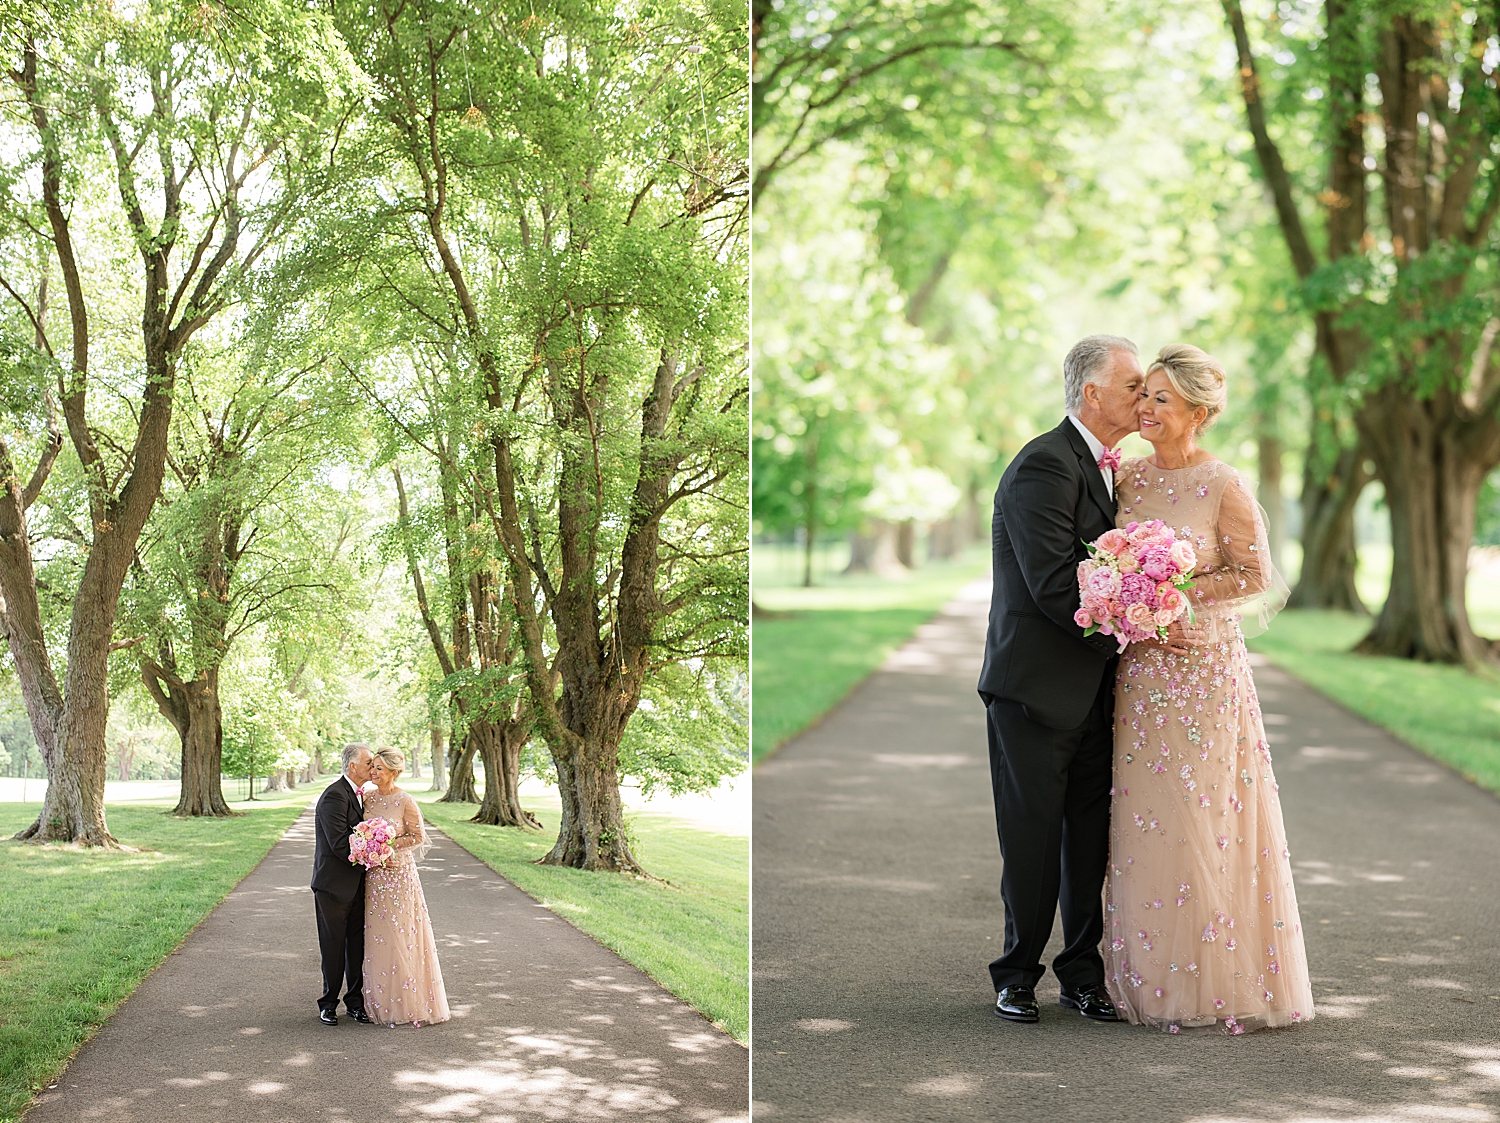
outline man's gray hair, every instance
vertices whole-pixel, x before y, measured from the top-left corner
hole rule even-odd
[[[350,765],[362,749],[368,751],[368,744],[360,742],[347,743],[343,748],[341,756],[342,772],[346,774]]]
[[[1063,368],[1066,412],[1075,415],[1082,403],[1084,385],[1095,381],[1116,351],[1123,350],[1138,356],[1138,349],[1132,341],[1119,336],[1099,334],[1088,336],[1076,343],[1064,359]]]

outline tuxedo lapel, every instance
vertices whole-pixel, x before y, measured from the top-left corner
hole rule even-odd
[[[1059,428],[1074,451],[1080,464],[1086,487],[1092,499],[1113,525],[1116,513],[1114,500],[1109,494],[1101,472],[1084,438],[1070,419],[1065,417]]]

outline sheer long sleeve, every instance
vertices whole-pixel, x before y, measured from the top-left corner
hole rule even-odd
[[[1264,517],[1251,491],[1237,472],[1231,472],[1223,488],[1213,524],[1215,537],[1211,549],[1202,551],[1190,596],[1198,610],[1207,610],[1210,616],[1239,615],[1242,627],[1254,632],[1264,629],[1286,601],[1287,588],[1272,561]]]
[[[408,797],[403,803],[402,822],[402,830],[393,841],[392,846],[397,849],[406,849],[422,846],[426,841],[422,816],[414,800]]]

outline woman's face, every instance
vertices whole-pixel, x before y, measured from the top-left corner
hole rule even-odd
[[[383,786],[394,780],[395,773],[391,771],[380,757],[376,756],[373,760],[371,768],[371,779],[379,786]]]
[[[1144,393],[1138,407],[1141,436],[1154,444],[1179,445],[1194,435],[1194,430],[1206,420],[1208,412],[1207,407],[1201,406],[1190,408],[1171,383],[1165,372],[1158,369],[1148,374]]]

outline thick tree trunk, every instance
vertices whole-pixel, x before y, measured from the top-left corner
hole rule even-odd
[[[848,574],[871,573],[883,578],[892,578],[904,575],[908,570],[898,558],[896,524],[883,520],[869,520],[863,530],[851,534],[851,559],[844,572]]]
[[[442,792],[446,785],[446,750],[444,744],[443,731],[440,726],[432,725],[430,729],[430,738],[432,769],[432,781],[429,791]]]
[[[262,790],[263,793],[272,792],[284,792],[290,790],[287,780],[289,770],[283,769],[274,770],[267,778],[265,785]]]
[[[554,847],[539,863],[603,872],[644,874],[632,851],[626,831],[618,784],[618,741],[607,743],[570,738],[572,750],[566,763],[554,755],[562,798],[562,820]]]
[[[1360,429],[1384,485],[1391,520],[1392,574],[1388,598],[1373,628],[1355,649],[1363,653],[1473,666],[1492,664],[1496,654],[1490,642],[1474,634],[1467,614],[1466,587],[1477,497],[1486,475],[1500,457],[1500,428],[1492,418],[1462,418],[1451,396],[1442,391],[1421,402],[1391,384],[1367,399],[1359,414]]]
[[[1353,510],[1369,478],[1364,468],[1366,452],[1359,445],[1341,451],[1330,468],[1323,471],[1310,451],[1304,469],[1301,505],[1303,558],[1300,575],[1287,604],[1290,608],[1329,609],[1366,614],[1368,610],[1358,595],[1355,579],[1357,560]]]
[[[181,785],[179,801],[174,811],[175,815],[226,817],[234,814],[228,807],[221,785],[222,749],[222,714],[218,686],[218,671],[214,669],[198,679],[183,681],[168,668],[149,661],[142,661],[142,680],[163,716],[173,725],[179,736],[181,755]]]
[[[453,743],[461,743],[461,748],[456,759],[451,763],[448,789],[438,802],[454,802],[479,803],[474,774],[474,761],[478,748],[478,742],[471,734],[466,733],[460,742],[456,739],[450,739],[450,755]]]
[[[522,730],[475,721],[470,728],[469,735],[477,741],[486,779],[485,792],[478,811],[471,821],[480,824],[540,829],[541,823],[522,807],[519,800],[519,759],[527,736]]]
[[[951,516],[931,524],[929,530],[927,555],[930,560],[945,560],[953,557],[959,550],[960,521],[957,516]]]
[[[1283,475],[1283,448],[1281,439],[1272,432],[1261,432],[1257,439],[1259,478],[1258,499],[1265,512],[1272,563],[1278,571],[1284,572],[1284,551],[1286,531],[1285,503],[1282,491]]]
[[[895,538],[895,550],[897,562],[908,571],[917,568],[915,545],[916,539],[916,525],[914,520],[906,519],[897,524]]]

